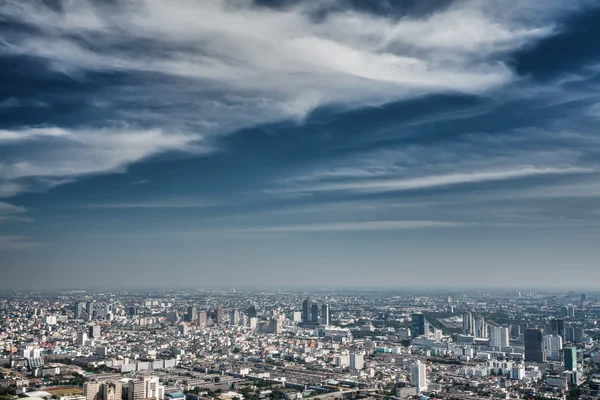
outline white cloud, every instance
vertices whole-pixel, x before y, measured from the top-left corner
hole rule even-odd
[[[269,190],[266,192],[276,194],[282,193],[311,192],[346,191],[362,193],[378,193],[396,191],[402,191],[437,187],[471,183],[490,182],[544,175],[556,175],[590,173],[595,172],[595,169],[578,167],[565,167],[561,168],[549,167],[544,168],[528,166],[511,169],[435,175],[424,176],[402,179],[385,179],[355,180],[347,182],[331,182],[309,185],[300,185]]]
[[[168,103],[184,102],[189,108],[187,114],[161,115],[160,111],[108,109],[111,121],[150,122],[156,127],[144,130],[135,128],[99,129],[48,127],[0,131],[0,146],[19,141],[49,141],[58,144],[46,151],[32,150],[0,164],[0,197],[14,194],[31,187],[19,181],[26,177],[45,177],[55,183],[60,178],[117,170],[152,154],[173,149],[198,151],[197,141],[210,135],[221,134],[252,125],[288,118],[301,118],[316,107],[333,103],[350,107],[375,104],[433,93],[459,92],[478,93],[489,91],[511,82],[516,77],[505,61],[505,54],[554,33],[556,28],[552,18],[583,2],[554,2],[552,6],[531,0],[508,10],[504,2],[458,1],[452,6],[423,17],[408,16],[398,19],[346,10],[331,12],[321,21],[310,14],[324,4],[316,1],[304,2],[297,6],[277,10],[253,5],[245,0],[141,0],[93,5],[89,0],[61,1],[64,12],[57,13],[35,1],[9,0],[0,4],[0,18],[34,25],[37,29],[9,36],[0,41],[0,54],[21,54],[39,57],[55,70],[77,76],[90,71],[127,72],[149,72],[180,80],[170,94],[159,90],[160,79],[150,78],[138,86],[132,86],[132,92],[147,101],[152,96],[173,96]],[[201,126],[199,133],[181,133],[180,126]],[[221,99],[210,98],[217,92]]]

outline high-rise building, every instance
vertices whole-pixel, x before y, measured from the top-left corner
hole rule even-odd
[[[76,302],[74,308],[74,319],[83,319],[86,309],[86,303],[84,302]]]
[[[101,337],[101,327],[98,325],[91,325],[93,326],[89,326],[88,336],[91,338],[95,338],[96,339]]]
[[[220,306],[216,308],[215,315],[215,323],[219,325],[220,324],[223,322],[223,311],[221,307]]]
[[[475,319],[475,336],[479,338],[484,338],[488,337],[488,332],[487,323],[486,323],[484,318],[482,317],[478,317],[476,318]]]
[[[83,395],[85,396],[86,400],[101,400],[101,390],[100,392],[101,387],[99,382],[95,382],[91,381],[92,382],[84,382],[83,389]]]
[[[179,324],[178,329],[179,333],[181,336],[185,336],[187,335],[189,331],[189,326],[184,323],[180,325]]]
[[[196,321],[197,317],[197,309],[195,306],[191,306],[187,308],[187,312],[185,318],[186,321],[188,322],[192,322]]]
[[[311,306],[311,322],[314,323],[318,323],[319,321],[319,306],[317,303],[313,303]]]
[[[139,379],[135,379],[128,382],[128,400],[145,400],[145,385],[144,380]],[[88,400],[90,399],[85,399]]]
[[[134,316],[137,315],[137,307],[133,306],[132,305],[129,309],[129,314],[130,316]]]
[[[568,317],[569,315],[569,310],[567,306],[564,306],[560,308],[559,312],[559,316],[563,318]]]
[[[419,393],[427,389],[427,374],[426,365],[417,360],[410,368],[410,381],[411,385],[416,387]]]
[[[510,339],[509,329],[507,326],[489,325],[489,329],[490,347],[496,347],[502,349],[509,347],[509,337]]]
[[[151,377],[144,377],[143,381],[144,387],[144,393],[145,399],[163,400],[164,396],[164,386],[160,384],[159,378],[153,376]]]
[[[249,318],[253,318],[257,317],[257,309],[255,305],[251,305],[248,309],[247,311],[247,315]]]
[[[574,318],[575,316],[575,307],[571,306],[568,306],[567,309],[568,317],[570,318]]]
[[[204,310],[198,312],[198,318],[197,322],[199,326],[205,326],[207,322],[207,312]]]
[[[564,358],[565,370],[572,371],[576,371],[577,369],[577,349],[574,347],[567,347],[565,348],[564,349]]]
[[[561,337],[557,335],[544,335],[544,346],[545,344],[547,358],[554,360],[560,360],[561,356],[561,351],[563,347],[563,342]]]
[[[586,301],[586,294],[581,294],[580,306],[580,310],[584,310]]]
[[[92,319],[94,314],[94,302],[90,301],[89,300],[86,304],[86,312],[88,319]]]
[[[416,337],[426,334],[428,329],[426,325],[427,325],[425,317],[422,313],[414,313],[416,314],[412,314],[411,331],[413,336]]]
[[[237,325],[239,324],[240,314],[239,310],[235,309],[237,310],[232,310],[230,313],[230,325]]]
[[[564,319],[559,319],[555,318],[550,320],[548,325],[548,332],[549,334],[562,337],[564,340],[565,336],[565,328]]]
[[[76,344],[80,346],[84,345],[88,338],[86,332],[78,332],[77,335],[76,340]]]
[[[305,297],[307,298],[303,301],[302,308],[302,322],[307,323],[312,321],[311,314],[311,308],[312,302],[310,298],[311,297]]]
[[[547,361],[545,348],[542,331],[539,329],[534,328],[530,328],[525,331],[524,337],[525,355],[525,362],[532,362],[543,363]]]
[[[465,311],[463,314],[463,333],[466,335],[470,335],[474,336],[475,334],[475,322],[472,313],[469,311]]]
[[[330,325],[330,309],[328,304],[323,304],[321,308],[321,325]]]
[[[360,353],[351,353],[350,356],[349,361],[350,369],[353,371],[358,371],[363,369],[364,367],[364,354]]]

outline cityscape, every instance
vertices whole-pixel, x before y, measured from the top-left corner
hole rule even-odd
[[[572,399],[596,398],[600,393],[600,326],[600,294],[568,292],[468,293],[447,292],[409,293],[364,290],[276,291],[198,289],[185,291],[137,292],[107,292],[65,291],[47,294],[21,292],[3,295],[0,301],[0,354],[3,400],[17,396],[32,400],[122,400],[277,399],[321,398],[326,399],[400,399],[423,398],[456,399],[521,399],[525,398]]]

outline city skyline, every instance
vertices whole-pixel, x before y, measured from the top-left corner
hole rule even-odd
[[[0,3],[0,273],[0,290],[221,287],[244,288],[321,287],[410,288],[588,289],[599,276],[600,200],[600,139],[596,131],[600,114],[600,57],[593,39],[600,34],[600,5],[590,0],[524,0],[509,8],[504,1],[397,1],[235,0],[43,1],[25,0]]]

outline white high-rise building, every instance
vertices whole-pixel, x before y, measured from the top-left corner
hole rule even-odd
[[[410,381],[411,385],[416,387],[419,393],[427,389],[427,374],[426,365],[417,360],[410,368]]]
[[[546,353],[548,358],[554,360],[561,360],[561,350],[563,349],[563,345],[562,338],[556,335],[544,335],[543,340],[544,338],[544,344],[546,348]]]
[[[362,370],[364,367],[364,354],[360,353],[354,353],[350,354],[350,369],[354,371]]]
[[[230,325],[237,325],[239,324],[240,314],[239,310],[235,309],[237,310],[232,310],[230,314]]]
[[[341,354],[334,357],[334,364],[339,367],[342,368],[349,366],[349,356],[346,354]]]
[[[144,391],[145,399],[150,399],[163,400],[164,396],[164,386],[160,384],[159,377],[144,377]]]
[[[508,327],[504,326],[490,325],[489,328],[490,346],[499,348],[503,349],[509,347],[510,343],[509,341],[510,337],[510,332]]]
[[[82,346],[80,345],[84,345],[88,338],[86,332],[79,332],[77,335],[76,340],[76,344]]]

